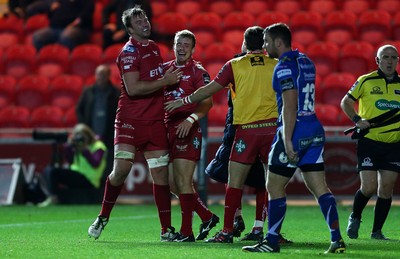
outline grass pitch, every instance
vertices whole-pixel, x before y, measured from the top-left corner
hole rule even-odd
[[[346,236],[345,231],[351,207],[343,205],[338,206],[341,228],[347,247],[346,254],[322,254],[329,246],[329,232],[319,208],[315,206],[297,206],[289,205],[282,231],[287,238],[292,239],[295,243],[291,245],[281,246],[281,254],[263,254],[245,253],[241,251],[242,246],[255,244],[251,242],[241,242],[235,239],[233,244],[208,244],[201,241],[193,243],[172,243],[159,241],[159,234],[160,228],[155,205],[127,205],[117,204],[112,213],[109,223],[98,240],[90,239],[87,234],[87,230],[100,210],[100,205],[62,206],[53,206],[45,208],[40,208],[32,206],[6,206],[0,207],[0,258],[158,258],[261,258],[318,258],[322,256],[332,258],[400,258],[400,234],[399,230],[400,206],[393,206],[383,230],[384,234],[392,240],[386,241],[371,240],[369,235],[372,227],[373,207],[369,205],[364,211],[359,240],[351,240]],[[251,230],[253,222],[255,210],[254,206],[246,205],[243,209],[246,226],[246,233]],[[223,205],[213,205],[209,208],[221,217],[221,222],[211,231],[209,237],[223,227]],[[181,217],[179,206],[173,206],[173,225],[179,230]],[[199,218],[195,215],[193,225],[194,234],[198,234]]]

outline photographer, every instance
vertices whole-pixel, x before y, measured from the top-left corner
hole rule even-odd
[[[64,155],[65,161],[69,166],[66,168],[59,168],[53,165],[47,167],[44,172],[46,182],[49,195],[46,200],[38,205],[42,207],[57,203],[63,197],[60,197],[60,187],[62,186],[69,189],[99,189],[101,178],[106,165],[106,155],[107,149],[103,142],[97,139],[93,131],[86,124],[77,124],[74,128],[72,134],[64,146]]]

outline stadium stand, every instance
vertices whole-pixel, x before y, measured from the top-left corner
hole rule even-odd
[[[324,77],[331,73],[337,70],[337,65],[339,53],[339,48],[336,44],[332,42],[322,41],[317,41],[310,44],[306,51],[307,54],[312,60],[315,64],[316,68],[316,71],[319,76]]]
[[[276,11],[263,11],[256,19],[256,24],[258,24],[260,26],[265,27],[271,24],[277,23],[278,22],[289,23],[290,20],[288,15],[282,12]]]
[[[195,34],[197,43],[195,43],[203,47],[213,42],[219,41],[219,36],[221,33],[221,28],[222,18],[218,14],[211,12],[199,12],[191,17],[189,21],[189,29]]]
[[[59,128],[64,127],[64,114],[61,108],[54,106],[49,105],[45,105],[34,109],[31,114],[31,127],[34,128]]]
[[[22,106],[32,110],[43,105],[46,105],[48,101],[49,81],[47,77],[39,75],[27,75],[20,79],[17,86],[15,94],[15,104],[18,106]]]
[[[30,112],[28,108],[20,106],[8,106],[1,109],[0,110],[0,128],[26,128],[30,127]]]
[[[49,20],[47,15],[45,14],[37,14],[30,17],[26,20],[24,28],[25,40],[24,39],[25,44],[32,44],[32,34],[37,30],[48,26],[49,24]]]
[[[81,76],[84,79],[94,74],[95,68],[101,63],[101,59],[103,54],[103,50],[99,45],[93,44],[83,44],[75,47],[72,52],[70,56],[70,72],[75,75]]]
[[[36,59],[37,74],[45,76],[51,79],[61,74],[69,72],[69,65],[70,51],[67,47],[60,44],[50,44],[45,46],[40,49]]]
[[[356,24],[357,26],[357,16],[352,12],[347,10],[341,11],[337,10],[330,13],[325,16],[324,20],[324,24],[325,24],[323,29],[324,33],[324,40],[326,41],[333,42],[341,46],[350,41],[356,39],[357,35],[356,33],[357,29]]]
[[[361,41],[352,41],[347,43],[341,48],[340,53],[338,64],[338,70],[341,72],[349,72],[356,76],[367,73],[372,69],[376,69],[374,59],[375,51],[373,47],[369,42]]]
[[[72,107],[74,107],[78,100],[83,88],[83,83],[81,77],[76,75],[72,75],[64,74],[65,75],[60,75],[56,77],[50,82],[48,94],[48,98],[49,104],[60,108],[64,111]]]
[[[0,75],[0,109],[2,109],[14,103],[15,90],[17,81],[14,77],[7,75]]]
[[[308,11],[317,12],[324,16],[336,10],[338,7],[337,1],[333,0],[311,0],[308,5]]]
[[[243,1],[242,5],[241,6],[241,10],[250,14],[255,17],[259,16],[260,14],[266,10],[270,10],[271,9],[269,4],[265,1],[261,0],[249,0],[247,1]]]
[[[358,28],[359,40],[366,41],[370,43],[376,47],[382,42],[390,37],[391,27],[391,15],[387,11],[381,10],[368,10],[360,14],[358,22]]]
[[[317,12],[311,12],[301,11],[293,14],[290,21],[290,25],[292,33],[292,40],[297,42],[303,45],[308,45],[319,40],[321,37],[322,27],[321,25],[323,20],[321,14]]]
[[[5,74],[12,76],[18,79],[22,78],[25,75],[35,72],[35,68],[36,49],[31,45],[27,45],[20,44],[16,45],[13,45],[7,48],[4,55],[4,60],[3,67]]]
[[[357,16],[371,8],[369,0],[346,0],[342,2],[342,10],[345,10],[353,12]]]

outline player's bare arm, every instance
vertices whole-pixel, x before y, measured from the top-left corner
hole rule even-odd
[[[296,123],[297,113],[297,96],[298,98],[297,90],[291,89],[292,90],[287,90],[282,93],[283,105],[282,111],[283,117],[282,116],[283,122],[283,137],[285,146],[285,150],[289,160],[294,162],[297,161],[297,152],[293,149],[292,137],[294,129]]]
[[[126,89],[129,96],[141,96],[150,94],[157,91],[162,88],[166,85],[170,85],[175,84],[179,82],[182,76],[182,72],[178,69],[174,70],[171,66],[165,73],[163,77],[158,80],[150,81],[139,81],[140,77],[139,72],[128,72],[123,75],[123,79],[127,89]]]
[[[179,138],[183,138],[187,136],[189,133],[192,126],[194,122],[206,116],[206,115],[213,105],[211,96],[209,97],[199,103],[199,105],[194,113],[192,114],[186,119],[179,124],[176,133],[177,134]]]
[[[168,112],[172,111],[186,104],[192,103],[196,103],[201,101],[212,96],[212,95],[216,93],[224,87],[218,83],[214,81],[211,81],[210,83],[198,89],[193,93],[185,98],[167,102],[165,104],[165,110]]]

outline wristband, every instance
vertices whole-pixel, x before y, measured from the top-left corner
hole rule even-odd
[[[358,115],[355,115],[352,120],[356,125],[361,119],[362,118]]]
[[[189,96],[187,96],[184,98],[182,100],[183,105],[191,104],[192,102],[190,98],[190,94]]]
[[[193,124],[193,123],[199,119],[197,115],[194,113],[191,114],[191,115],[186,118],[186,120]]]

